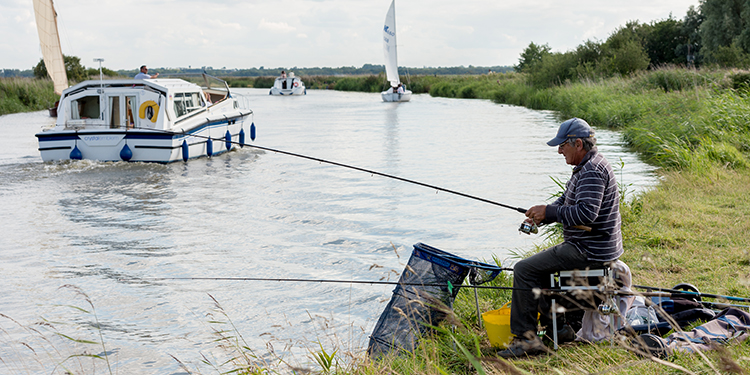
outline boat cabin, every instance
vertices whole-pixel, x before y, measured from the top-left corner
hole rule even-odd
[[[226,99],[228,90],[208,89],[204,91],[199,85],[179,79],[154,79],[152,80],[127,80],[85,81],[64,91],[62,97],[58,115],[57,125],[69,129],[100,128],[120,129],[145,128],[167,130],[213,105]]]

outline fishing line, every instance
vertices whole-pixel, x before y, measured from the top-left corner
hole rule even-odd
[[[231,141],[221,138],[214,138],[201,135],[182,133],[171,131],[156,129],[148,129],[145,131],[151,131],[174,135],[182,135],[234,144],[242,147],[246,146],[252,148],[286,155],[310,160],[346,168],[401,181],[429,188],[448,193],[506,208],[514,210],[521,213],[525,213],[527,209],[512,206],[472,195],[441,187],[401,177],[380,172],[373,170],[345,164],[337,162],[296,153],[286,151],[272,148]]]
[[[384,285],[418,286],[425,287],[453,287],[446,283],[404,283],[396,281],[339,280],[337,279],[313,279],[291,278],[274,278],[240,277],[166,277],[164,278],[145,278],[145,280],[160,281],[171,280],[194,281],[199,280],[204,281],[208,280],[217,281],[255,281],[278,282],[334,283],[355,284]],[[676,296],[695,295],[709,298],[726,299],[735,301],[750,302],[750,298],[736,297],[702,293],[697,293],[679,290],[649,287],[637,285],[633,285],[633,287],[644,289],[660,290],[657,292],[646,292],[642,293],[638,292],[616,291],[610,292],[614,295],[623,296],[675,297]],[[549,295],[559,295],[572,293],[573,290],[567,290],[535,288],[525,288],[479,285],[461,284],[454,287],[477,289],[504,290],[537,291],[542,294]],[[698,302],[719,305],[725,305],[727,304],[708,302]],[[598,290],[590,290],[592,292],[607,294]],[[739,307],[750,307],[745,305],[731,305]],[[511,269],[503,268],[503,270],[513,270]]]

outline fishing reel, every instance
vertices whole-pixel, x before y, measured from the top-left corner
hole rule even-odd
[[[612,297],[613,296],[608,296],[607,300],[601,304],[599,305],[597,309],[599,313],[603,315],[618,314],[619,312],[617,305]]]
[[[523,222],[522,222],[518,230],[520,232],[530,235],[531,233],[536,234],[538,233],[538,226],[534,223],[529,223],[525,221]]]

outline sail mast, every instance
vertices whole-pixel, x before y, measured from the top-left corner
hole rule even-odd
[[[33,4],[38,33],[44,62],[48,73],[54,84],[54,90],[56,94],[61,95],[63,90],[68,87],[68,82],[66,72],[64,59],[62,54],[57,24],[57,16],[53,5],[52,0],[33,0]]]
[[[387,13],[383,31],[383,43],[385,60],[386,74],[387,79],[393,87],[397,86],[400,82],[398,73],[397,52],[396,41],[397,43],[396,33],[395,10],[395,0],[393,0]]]

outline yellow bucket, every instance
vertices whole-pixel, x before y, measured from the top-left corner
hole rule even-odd
[[[486,312],[482,314],[482,317],[486,331],[488,337],[492,346],[502,348],[506,348],[510,343],[514,336],[511,332],[510,327],[510,314],[511,308],[507,307],[510,301],[499,309]]]

